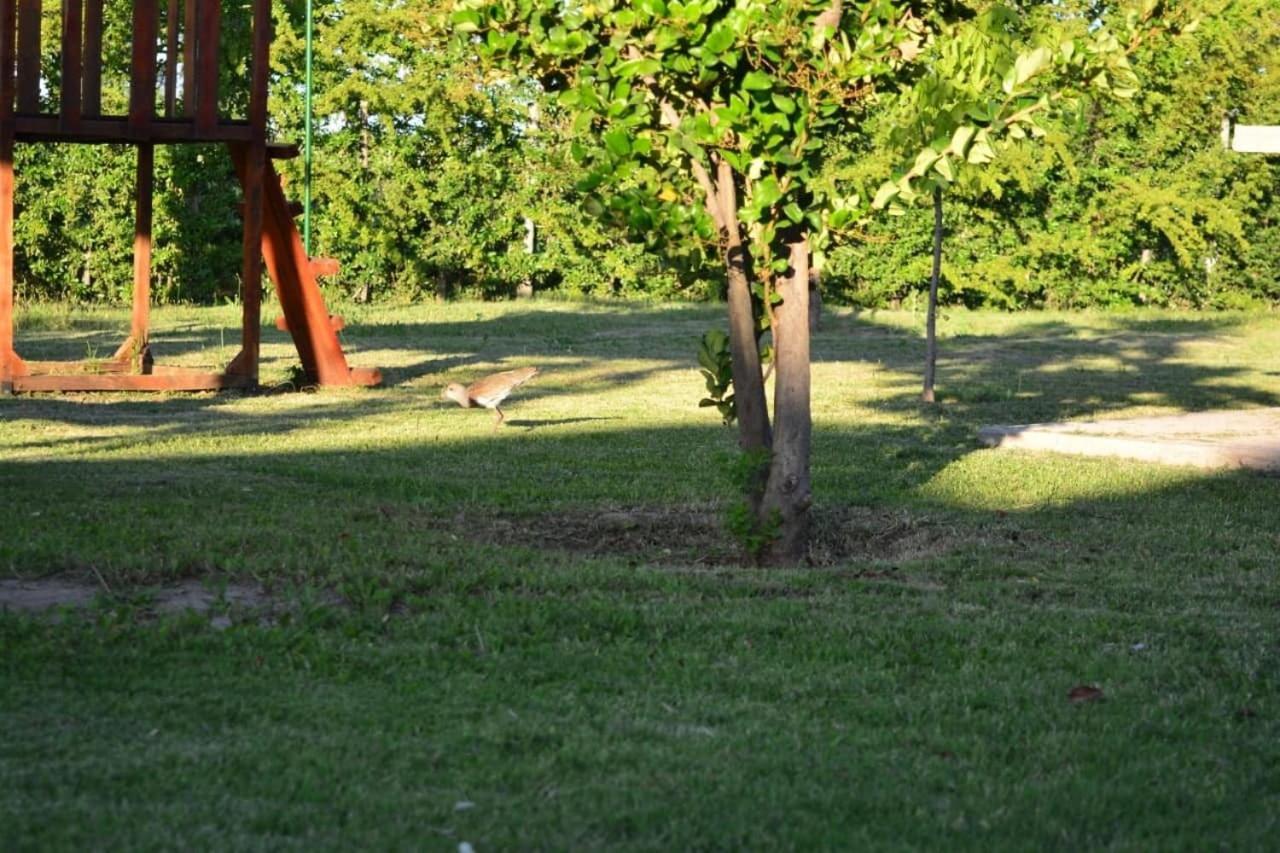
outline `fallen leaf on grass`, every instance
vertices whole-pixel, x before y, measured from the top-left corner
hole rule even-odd
[[[1068,694],[1068,700],[1074,704],[1078,704],[1104,699],[1104,694],[1101,689],[1090,685],[1077,685],[1070,690]]]

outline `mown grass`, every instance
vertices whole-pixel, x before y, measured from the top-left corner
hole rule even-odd
[[[382,389],[246,395],[36,396],[0,400],[0,479],[10,530],[0,541],[0,565],[9,576],[74,578],[111,587],[95,609],[49,617],[0,615],[0,827],[11,848],[164,847],[582,848],[1084,847],[1268,849],[1280,830],[1280,575],[1277,479],[1103,460],[978,450],[977,425],[1278,404],[1280,322],[1268,315],[952,313],[944,322],[939,408],[921,408],[918,397],[919,316],[841,312],[828,318],[815,341],[815,489],[823,517],[871,543],[855,556],[811,569],[764,571],[700,559],[703,544],[601,554],[552,548],[568,525],[579,538],[640,510],[675,519],[720,511],[732,498],[733,436],[697,404],[696,338],[721,317],[716,307],[535,304],[345,309],[352,362],[384,367]],[[233,609],[225,631],[202,615],[155,617],[137,591],[192,576],[217,585],[260,582],[275,600],[271,616]],[[34,309],[18,331],[24,354],[72,358],[105,350],[124,315]],[[229,356],[233,310],[157,311],[159,360],[213,366]],[[439,404],[442,384],[532,362],[546,372],[510,401],[509,427],[494,433],[489,415]],[[268,328],[264,382],[284,382],[292,359],[283,336]],[[1076,705],[1066,695],[1078,683],[1100,686],[1104,700]]]

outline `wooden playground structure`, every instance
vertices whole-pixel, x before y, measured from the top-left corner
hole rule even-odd
[[[133,0],[127,115],[102,114],[104,0],[61,0],[60,74],[57,99],[49,80],[42,78],[42,0],[0,0],[0,388],[7,391],[180,391],[255,387],[258,381],[263,263],[276,289],[283,315],[276,325],[291,334],[308,381],[321,385],[376,385],[382,379],[377,369],[349,367],[337,335],[342,319],[329,316],[316,277],[337,272],[334,260],[308,258],[294,222],[298,207],[287,202],[273,160],[298,156],[297,146],[267,142],[267,103],[272,0],[252,0],[247,115],[235,118],[220,111],[219,76],[223,31],[221,0],[166,0]],[[137,149],[131,329],[127,338],[106,363],[26,361],[14,350],[14,290],[15,144],[130,144]],[[154,363],[149,343],[154,155],[156,144],[220,143],[227,145],[243,192],[241,350],[219,374]],[[56,112],[43,111],[56,100]]]

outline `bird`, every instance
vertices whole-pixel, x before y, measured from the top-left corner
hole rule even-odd
[[[525,367],[493,374],[466,386],[456,383],[451,383],[444,388],[441,394],[441,400],[452,400],[464,408],[480,406],[494,410],[496,414],[495,429],[505,421],[500,405],[512,391],[532,378],[540,372],[538,367]]]

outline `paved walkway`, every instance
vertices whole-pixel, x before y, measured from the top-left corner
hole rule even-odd
[[[1043,450],[1087,455],[1120,457],[1174,465],[1187,465],[1205,468],[1245,468],[1280,472],[1280,407],[1237,411],[1214,411],[1168,416],[1082,422],[1070,422],[982,427],[979,431],[979,440],[988,447],[1030,450]]]

